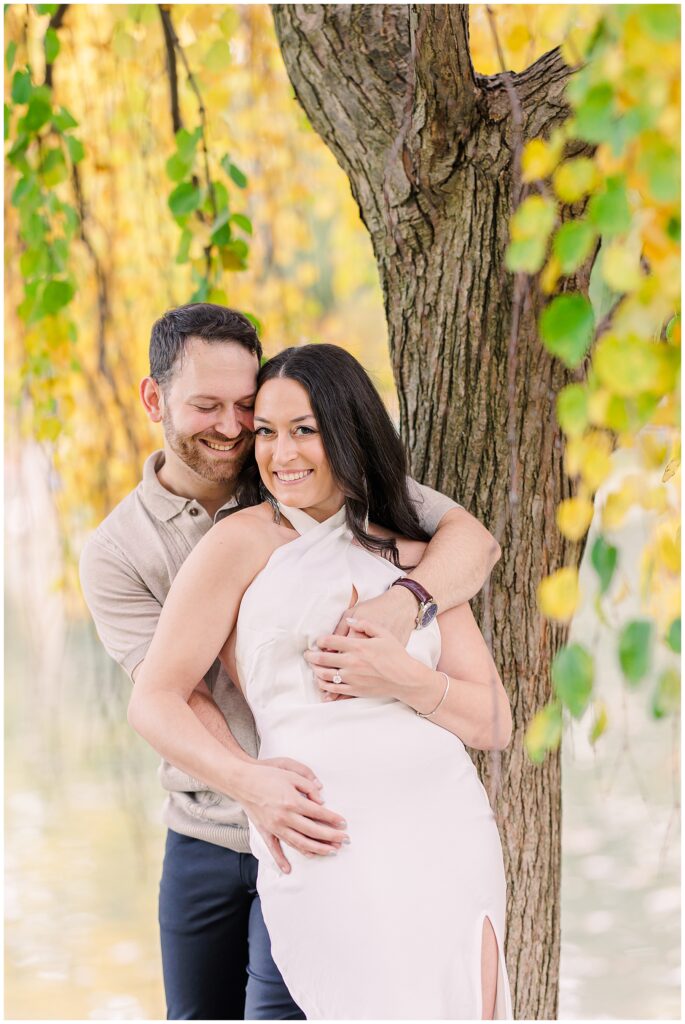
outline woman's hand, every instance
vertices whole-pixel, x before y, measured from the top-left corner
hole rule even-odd
[[[412,688],[413,676],[416,662],[388,628],[363,620],[349,618],[351,632],[347,637],[334,634],[317,639],[318,650],[309,650],[303,655],[313,670],[324,699],[337,699],[341,697],[390,697],[404,701]],[[343,678],[340,684],[332,681],[337,672]]]

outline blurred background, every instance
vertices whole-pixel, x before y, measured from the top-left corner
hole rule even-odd
[[[79,595],[75,564],[86,533],[137,483],[145,455],[161,443],[138,405],[137,383],[145,373],[149,328],[159,313],[203,289],[203,248],[183,252],[183,220],[171,156],[183,157],[172,119],[164,38],[156,5],[72,5],[58,25],[52,89],[79,127],[67,129],[84,147],[72,167],[52,169],[56,197],[72,188],[79,224],[69,258],[75,293],[56,312],[54,334],[18,314],[32,276],[49,271],[26,260],[17,232],[24,213],[16,194],[16,163],[7,169],[5,198],[6,468],[6,930],[5,1017],[17,1019],[151,1019],[165,1017],[156,921],[156,900],[163,845],[156,755],[126,726],[127,678],[102,652]],[[368,367],[393,415],[397,412],[380,291],[371,247],[345,177],[296,104],[278,51],[268,6],[167,5],[206,112],[205,130],[212,154],[225,155],[226,180],[237,243],[207,295],[257,316],[267,355],[304,340],[344,345]],[[572,636],[592,646],[611,727],[593,748],[579,728],[564,737],[561,1005],[562,1019],[680,1018],[679,717],[652,718],[645,690],[626,691],[618,675],[611,623],[601,624],[589,602],[573,623]],[[494,5],[509,67],[519,69],[595,17],[591,6]],[[616,537],[622,571],[613,599],[623,617],[638,601],[639,557],[651,513],[633,508]],[[43,39],[58,5],[8,6],[5,15],[5,47],[24,48],[35,68],[41,69]],[[472,47],[478,71],[499,69],[483,6],[471,6]],[[181,78],[180,111],[189,135],[199,123],[197,96],[188,78]],[[597,585],[586,563],[580,581],[589,593]],[[631,470],[630,452],[615,464],[617,477]],[[16,88],[7,54],[6,95]]]

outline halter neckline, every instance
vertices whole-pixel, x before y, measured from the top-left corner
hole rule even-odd
[[[335,513],[324,521],[320,521],[311,516],[302,509],[287,506],[277,501],[278,508],[280,512],[292,525],[298,534],[302,535],[317,527],[325,525],[332,527],[336,527],[345,523],[345,504]]]

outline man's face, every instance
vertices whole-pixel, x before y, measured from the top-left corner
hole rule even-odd
[[[258,365],[256,356],[240,344],[231,342],[207,342],[197,338],[189,338],[183,354],[162,394],[161,406],[165,436],[169,447],[181,461],[205,479],[218,483],[230,483],[234,481],[253,444],[253,411]]]

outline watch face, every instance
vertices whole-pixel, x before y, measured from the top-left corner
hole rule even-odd
[[[438,612],[437,603],[431,602],[422,606],[422,614],[420,620],[420,624],[419,628],[424,628],[432,622]]]

